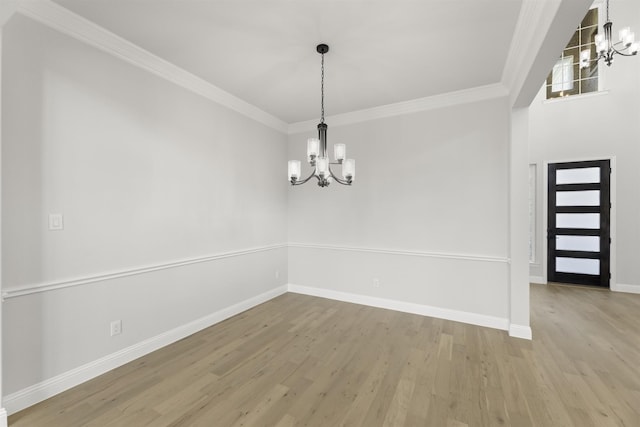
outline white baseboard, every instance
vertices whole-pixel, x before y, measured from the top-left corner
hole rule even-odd
[[[5,409],[5,408],[0,407],[0,427],[7,427],[8,425],[8,417],[7,412]]]
[[[363,295],[343,292],[319,288],[289,284],[288,287],[289,292],[302,294],[353,303],[398,311],[460,322],[470,324],[504,330],[509,330],[509,319],[485,315],[418,304]]]
[[[613,291],[618,292],[631,293],[636,294],[640,294],[640,285],[624,284],[616,283],[618,284],[612,284],[610,289]]]
[[[525,326],[521,325],[511,324],[509,328],[509,336],[517,338],[527,339],[528,340],[532,340],[532,331],[530,326]]]
[[[529,282],[531,283],[538,284],[542,284],[546,285],[547,283],[547,281],[541,276],[530,276],[529,278]]]
[[[12,414],[80,384],[145,355],[175,342],[188,336],[274,298],[287,292],[287,286],[284,285],[233,305],[179,327],[173,329],[111,354],[6,396],[2,401],[8,413]],[[6,427],[1,422],[1,412],[0,415],[0,427]]]

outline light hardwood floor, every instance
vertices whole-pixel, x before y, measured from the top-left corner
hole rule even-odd
[[[511,338],[503,331],[294,294],[282,296],[106,374],[10,417],[10,426],[253,426],[423,426],[446,427],[477,426],[640,426],[640,296],[558,286],[531,285],[533,341]]]

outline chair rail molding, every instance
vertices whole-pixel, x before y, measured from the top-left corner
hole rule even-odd
[[[470,254],[462,254],[439,252],[431,252],[411,250],[374,248],[368,247],[359,247],[336,245],[315,244],[307,243],[290,242],[287,247],[294,248],[303,248],[329,250],[376,253],[394,255],[399,255],[420,257],[439,258],[487,262],[503,263],[508,264],[511,260],[506,257],[490,256]]]
[[[285,243],[276,244],[218,253],[205,256],[175,260],[171,262],[143,266],[135,268],[103,273],[94,275],[67,279],[34,284],[12,288],[5,289],[2,293],[2,299],[4,300],[33,294],[89,284],[119,278],[190,265],[192,264],[209,262],[221,259],[240,256],[279,249],[288,247]]]

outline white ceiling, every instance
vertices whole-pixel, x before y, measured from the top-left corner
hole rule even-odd
[[[330,52],[326,55],[325,108],[328,116],[500,82],[521,5],[521,0],[180,0],[54,0],[59,4],[166,60],[173,63],[288,123],[318,118],[320,113],[320,57],[314,47],[321,41],[330,45]]]

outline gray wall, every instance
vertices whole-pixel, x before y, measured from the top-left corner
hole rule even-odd
[[[283,183],[287,145],[286,136],[117,59],[18,15],[3,30],[3,129],[2,164],[3,290],[105,274],[286,242],[286,187]],[[9,394],[287,283],[287,249],[281,248],[9,299],[3,304],[4,393]],[[47,231],[48,213],[64,213],[65,231]],[[123,335],[109,337],[109,323],[117,318],[123,321]]]
[[[8,299],[3,307],[4,394],[11,394],[288,283],[432,307],[505,321],[515,317],[509,311],[509,173],[510,107],[505,97],[329,128],[329,143],[346,142],[349,157],[357,159],[356,185],[348,189],[335,184],[325,191],[312,184],[295,188],[286,187],[286,159],[304,158],[308,133],[286,136],[119,60],[17,15],[6,27],[3,40],[3,136],[2,161],[3,291],[69,281],[217,254],[289,242],[293,246],[132,275]],[[64,213],[65,231],[47,231],[48,213]],[[123,319],[123,335],[109,337],[109,321]]]
[[[640,193],[637,186],[640,181],[640,170],[637,165],[640,160],[640,55],[630,58],[616,57],[614,64],[609,68],[600,61],[600,74],[603,80],[602,89],[608,93],[594,96],[571,97],[558,101],[545,101],[545,93],[543,88],[530,106],[530,145],[529,154],[530,162],[537,165],[537,187],[536,262],[530,266],[531,277],[544,278],[543,261],[546,256],[542,249],[546,233],[543,223],[544,214],[543,205],[545,183],[543,170],[545,162],[551,162],[594,159],[615,158],[615,204],[614,209],[616,230],[613,244],[616,256],[615,279],[618,284],[640,286],[640,266],[637,261],[637,249],[640,245],[640,228],[637,223],[640,216]],[[630,25],[637,35],[640,31],[640,1],[620,0],[611,3],[611,18],[614,23],[614,37],[620,28]]]
[[[509,160],[508,155],[510,110],[506,97],[400,116],[329,128],[329,145],[338,142],[347,143],[347,157],[356,158],[356,183],[349,189],[333,183],[330,191],[321,191],[314,184],[289,189],[289,241],[295,245],[289,249],[289,279],[292,284],[389,299],[508,319],[508,200]],[[307,139],[314,131],[303,134],[291,135],[289,141],[289,158],[304,160]],[[380,287],[373,286],[374,277],[380,280]],[[365,249],[380,249],[376,253]]]

